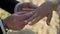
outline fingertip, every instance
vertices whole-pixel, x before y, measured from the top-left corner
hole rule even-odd
[[[31,23],[31,21],[27,23],[30,25]]]
[[[50,22],[47,22],[47,25],[50,26]]]

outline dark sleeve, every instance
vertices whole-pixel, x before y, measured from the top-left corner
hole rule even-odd
[[[0,28],[0,33],[3,34],[1,27]]]
[[[17,3],[20,3],[18,1],[14,0],[0,0],[0,7],[8,12],[12,14],[13,12],[14,14],[14,8]]]

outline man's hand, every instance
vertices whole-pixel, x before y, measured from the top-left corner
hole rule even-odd
[[[29,23],[23,20],[25,20],[33,15],[33,13],[29,12],[30,13],[22,12],[17,12],[19,13],[15,13],[11,15],[5,19],[3,20],[6,25],[7,25],[9,29],[18,30],[20,30],[24,28],[24,26],[28,24]]]

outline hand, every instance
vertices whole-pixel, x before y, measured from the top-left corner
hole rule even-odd
[[[32,3],[27,2],[25,3],[20,3],[17,5],[16,6],[14,11],[16,12],[14,13],[19,12],[23,12],[21,11],[25,12],[29,12],[33,11],[38,7],[36,5]]]
[[[53,8],[52,10],[52,5],[49,1],[49,3],[46,3],[46,2],[39,7],[39,9],[36,5],[29,3],[24,3],[17,6],[20,6],[15,9],[17,13],[18,12],[22,12],[20,11],[27,12],[31,12],[32,11],[33,12],[34,10],[34,15],[24,21],[30,22],[28,23],[31,25],[32,25],[36,23],[44,17],[46,16],[47,17],[47,21],[46,21],[48,26],[49,24],[50,26],[51,16],[52,18],[52,14]],[[33,8],[33,6],[34,6],[34,7]],[[20,7],[20,8],[19,9],[19,7]],[[29,7],[30,7],[30,8],[29,9]],[[27,11],[27,9],[28,9],[28,10]],[[32,10],[31,11],[31,9],[32,9]]]
[[[36,23],[40,20],[45,17],[47,17],[47,21],[46,19],[47,25],[50,25],[50,21],[51,21],[53,8],[52,9],[53,4],[49,2],[46,2],[44,3],[35,10],[34,11],[36,12],[33,16],[26,20],[27,21],[29,22],[29,25],[32,25]]]
[[[30,17],[34,17],[33,16],[35,13],[34,9],[35,10],[37,8],[38,8],[35,4],[31,3],[23,3],[19,4],[19,5],[15,7],[15,13],[20,12],[26,12],[26,13],[30,12],[34,12],[32,16]],[[29,18],[25,20],[27,23],[29,21],[26,21],[26,20],[30,19]],[[32,19],[33,19],[34,18],[32,18]]]
[[[6,25],[7,25],[9,29],[18,30],[19,30],[23,29],[26,24],[27,26],[27,22],[23,21],[26,19],[30,17],[33,13],[29,12],[30,13],[22,12],[17,12],[19,13],[15,13],[11,15],[5,19],[3,20]]]

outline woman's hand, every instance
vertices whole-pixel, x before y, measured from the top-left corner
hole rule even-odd
[[[47,21],[46,19],[47,25],[50,25],[50,21],[51,21],[53,8],[52,9],[53,4],[50,2],[46,2],[44,3],[35,10],[33,11],[37,12],[31,17],[27,20],[25,21],[28,21],[30,25],[32,25],[36,23],[40,20],[44,18],[45,17],[47,17]]]

